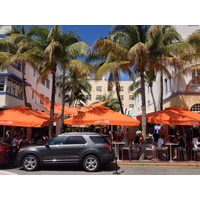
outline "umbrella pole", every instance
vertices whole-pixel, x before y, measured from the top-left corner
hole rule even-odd
[[[5,140],[5,126],[4,124],[3,131],[3,140]]]

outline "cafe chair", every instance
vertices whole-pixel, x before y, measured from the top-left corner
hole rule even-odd
[[[177,149],[177,161],[187,161],[187,157],[186,146],[184,147],[186,148],[180,147],[175,148]]]
[[[198,155],[197,156],[198,152],[200,152],[200,149],[197,149],[193,147],[193,155],[194,161],[199,160],[199,156]]]
[[[139,144],[137,143],[132,143],[134,144],[130,145],[131,159],[135,159],[133,158],[138,159],[138,155],[140,151],[141,148]]]
[[[168,160],[168,147],[163,146],[161,147],[156,147],[156,157],[160,160],[164,160],[164,161]]]
[[[129,162],[131,159],[131,144],[127,145],[129,146],[123,146],[120,148],[122,161],[124,158],[124,152],[127,152],[128,154]]]

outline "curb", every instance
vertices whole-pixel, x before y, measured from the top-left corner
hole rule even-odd
[[[193,162],[195,161],[191,162],[155,162],[150,160],[148,161],[138,161],[134,162],[126,161],[119,161],[116,163],[120,166],[160,166],[179,167],[181,166],[186,167],[200,167],[200,162]],[[114,161],[113,163],[115,163]]]

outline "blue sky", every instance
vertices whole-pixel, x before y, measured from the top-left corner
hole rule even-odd
[[[84,41],[90,45],[92,45],[94,41],[100,38],[100,37],[104,37],[108,36],[109,32],[110,31],[112,26],[110,25],[62,25],[61,28],[63,32],[66,32],[73,31],[79,34],[83,41]]]

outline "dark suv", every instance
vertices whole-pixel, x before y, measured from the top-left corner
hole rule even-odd
[[[79,133],[75,132],[69,133],[64,133],[55,137],[50,139],[45,145],[35,146],[30,146],[24,147],[19,149],[17,156],[17,161],[18,165],[23,167],[25,170],[30,171],[37,170],[39,166],[49,164],[77,164],[82,165],[85,170],[89,172],[92,172],[97,170],[101,164],[106,164],[112,162],[114,159],[114,154],[110,142],[103,136],[96,133],[82,132]]]

